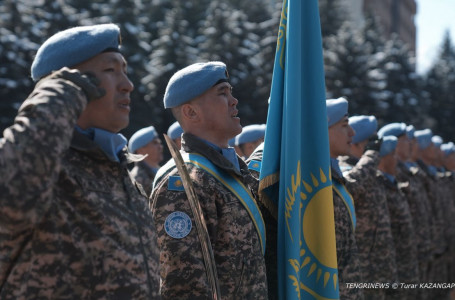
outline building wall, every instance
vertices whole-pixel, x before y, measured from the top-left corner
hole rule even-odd
[[[415,53],[416,45],[416,33],[415,18],[417,7],[415,0],[383,0],[379,1],[375,0],[364,0],[363,7],[363,12],[364,16],[369,12],[378,17],[380,24],[381,22],[383,33],[386,38],[390,38],[393,33],[397,33],[401,40],[409,46],[410,50]]]

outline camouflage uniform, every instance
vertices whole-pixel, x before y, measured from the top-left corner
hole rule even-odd
[[[428,282],[428,269],[433,253],[431,229],[432,223],[431,212],[431,208],[424,184],[418,173],[423,171],[416,167],[407,168],[406,165],[400,162],[397,169],[398,170],[397,177],[400,188],[403,192],[409,205],[410,210],[417,239],[417,243],[419,267],[420,282],[424,283]],[[419,293],[420,299],[426,299],[426,289],[422,289]]]
[[[382,187],[386,191],[391,223],[392,233],[396,250],[396,262],[399,282],[406,283],[419,283],[419,278],[418,259],[416,237],[415,230],[413,226],[413,222],[409,206],[403,194],[399,189],[397,183],[393,183],[382,174],[382,172],[377,173],[378,180]],[[415,299],[417,294],[417,289],[400,289],[398,299]]]
[[[136,162],[134,167],[130,172],[130,174],[133,180],[141,184],[145,191],[145,192],[148,196],[151,194],[153,183],[154,178],[156,174],[156,173],[152,168],[148,166],[146,162],[142,161],[140,162]]]
[[[261,211],[265,223],[267,240],[266,241],[266,246],[265,261],[267,272],[268,294],[268,299],[273,300],[278,299],[278,286],[277,247],[278,232],[277,213],[277,208],[271,203],[265,203],[266,200],[259,198],[258,205]],[[262,161],[263,155],[263,148],[258,146],[245,163],[249,164],[253,160]],[[252,169],[250,169],[252,175],[259,179],[259,172]]]
[[[363,289],[347,288],[346,283],[362,283],[363,281],[360,268],[360,264],[354,230],[349,211],[343,199],[333,190],[333,198],[335,225],[337,256],[338,269],[339,287],[340,299],[363,299]],[[345,179],[338,175],[336,171],[332,168],[332,181],[337,181],[344,184],[346,183]]]
[[[187,164],[188,170],[203,211],[215,258],[222,299],[267,299],[267,288],[266,269],[259,238],[254,225],[247,211],[235,195],[226,189],[224,185],[208,173],[192,164]],[[165,230],[165,220],[172,213],[176,211],[183,212],[191,218],[191,223],[195,224],[185,192],[168,188],[169,177],[178,173],[175,169],[156,181],[150,200],[158,235],[158,242],[160,250],[161,276],[162,283],[161,288],[162,296],[166,299],[211,299],[211,289],[206,274],[205,267],[196,228],[192,228],[188,235],[180,239],[172,238]],[[235,176],[254,192],[258,188],[256,179],[251,175],[243,161],[239,159],[241,172],[236,171],[230,162],[214,149],[193,135],[186,133],[182,135],[182,148],[184,152],[198,153],[207,158],[221,170]]]
[[[446,224],[444,216],[445,216],[444,197],[443,192],[439,185],[438,179],[436,174],[431,174],[428,167],[420,160],[418,163],[420,169],[422,170],[421,175],[422,180],[427,191],[427,195],[431,206],[432,219],[433,221],[431,231],[433,238],[433,259],[429,267],[428,276],[429,282],[439,282],[443,283],[448,281],[448,268],[446,259],[448,251],[449,245],[445,235],[446,231]],[[434,297],[441,297],[445,292],[439,289],[430,291]]]
[[[385,191],[378,183],[376,175],[377,171],[377,164],[379,159],[377,151],[368,150],[359,160],[352,158],[340,161],[340,167],[346,170],[343,174],[347,181],[347,187],[353,197],[355,204],[357,223],[355,234],[359,252],[360,264],[363,280],[368,283],[392,283],[397,282],[397,274],[395,246],[392,235],[390,215],[388,210],[387,197]],[[364,289],[365,299],[386,299],[386,289]]]
[[[448,282],[455,282],[455,238],[452,234],[451,240],[449,246],[449,277]],[[452,206],[455,206],[455,172],[446,172],[445,176],[446,180],[446,185],[448,189],[447,195],[449,196],[449,202]],[[452,230],[455,229],[454,218],[455,213],[452,209],[451,221],[450,225]]]
[[[68,80],[49,78],[41,81],[20,109],[14,125],[4,130],[4,138],[0,140],[1,199],[0,216],[0,299],[41,299],[45,298],[66,299],[159,299],[158,254],[155,229],[151,221],[152,216],[146,205],[146,199],[130,179],[126,166],[128,158],[126,151],[122,153],[121,163],[110,161],[98,146],[80,133],[73,132],[76,121],[86,104],[86,98],[82,90]]]
[[[448,212],[449,222],[448,224],[450,227],[451,238],[449,242],[449,275],[448,282],[455,282],[455,238],[453,230],[455,229],[454,219],[455,211],[454,213],[455,199],[455,174],[452,172],[445,172],[445,179],[446,195],[448,196],[447,203],[452,207]]]

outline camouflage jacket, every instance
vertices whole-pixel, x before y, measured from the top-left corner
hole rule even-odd
[[[397,282],[397,274],[395,246],[392,235],[390,217],[387,202],[387,197],[385,191],[378,182],[376,175],[379,158],[378,152],[369,150],[353,165],[352,158],[340,162],[340,166],[345,166],[346,171],[343,174],[347,181],[346,185],[354,199],[357,221],[355,235],[358,248],[362,274],[365,282],[373,282],[390,283]]]
[[[423,162],[419,161],[418,164],[418,168],[422,171],[418,173],[426,189],[428,200],[431,206],[431,213],[432,225],[431,230],[433,249],[433,254],[435,257],[439,257],[447,253],[448,247],[448,242],[446,238],[446,230],[445,211],[444,202],[445,196],[442,189],[440,187],[438,177],[429,173],[427,166]]]
[[[431,207],[422,177],[417,174],[422,171],[418,168],[412,167],[410,169],[406,167],[406,165],[400,162],[397,169],[398,170],[397,177],[400,189],[404,194],[408,203],[412,217],[417,239],[418,257],[420,263],[428,263],[433,254],[432,236],[431,235],[432,222]]]
[[[136,162],[134,167],[130,172],[132,179],[140,184],[141,184],[144,189],[147,196],[150,196],[152,190],[153,182],[154,178],[156,174],[144,161],[139,161],[141,162]]]
[[[448,243],[448,247],[453,247],[455,240],[455,221],[454,217],[455,213],[455,194],[453,193],[454,189],[454,184],[451,172],[440,171],[442,172],[438,172],[438,178],[437,180],[441,197],[442,203],[444,208],[443,210],[443,214],[445,222],[445,238]],[[453,255],[453,253],[447,255]]]
[[[47,298],[62,299],[159,299],[158,254],[156,236],[151,214],[146,205],[146,199],[131,181],[126,168],[127,157],[125,152],[120,163],[110,161],[98,146],[83,135],[73,131],[76,121],[86,104],[85,96],[78,87],[63,79],[48,79],[39,83],[27,100],[23,103],[13,125],[4,131],[4,138],[0,140],[1,199],[0,216],[0,299],[43,299]]]
[[[254,225],[247,211],[235,195],[209,173],[191,164],[186,164],[203,212],[214,253],[217,272],[220,286],[222,299],[267,299],[267,288],[266,269],[259,238]],[[208,280],[199,240],[193,217],[185,191],[171,184],[171,179],[179,173],[175,169],[161,178],[157,178],[150,199],[150,203],[158,234],[158,242],[160,250],[160,259],[161,289],[162,297],[166,299],[211,299],[211,290]],[[193,135],[186,133],[182,137],[182,151],[189,153],[198,153],[207,158],[221,170],[235,176],[245,184],[255,194],[258,188],[257,181],[250,173],[244,162],[239,158],[241,172],[237,172],[229,161],[214,149]],[[186,231],[180,236],[171,233],[167,224],[173,220],[176,213],[186,220]]]
[[[386,191],[391,223],[392,233],[396,250],[396,261],[399,281],[409,283],[419,283],[418,257],[417,250],[417,243],[415,231],[413,224],[412,216],[410,212],[409,206],[403,194],[399,189],[397,183],[393,183],[384,176],[382,172],[378,172],[378,180],[382,187]]]
[[[269,300],[278,299],[278,277],[277,254],[278,233],[277,212],[277,207],[268,201],[268,199],[263,199],[260,196],[258,204],[265,222],[267,239],[266,244],[265,260],[267,273],[268,295]],[[263,147],[257,147],[255,150],[246,161],[247,165],[254,161],[262,161],[263,155]],[[250,172],[255,178],[259,179],[259,172],[251,167]]]
[[[338,269],[339,287],[340,299],[363,299],[363,289],[349,288],[345,285],[348,283],[362,283],[363,280],[361,272],[358,252],[354,230],[349,211],[343,199],[333,190],[333,198],[335,225],[337,256]],[[332,168],[332,181],[337,181],[343,184],[346,183],[345,179],[339,176],[336,171]]]

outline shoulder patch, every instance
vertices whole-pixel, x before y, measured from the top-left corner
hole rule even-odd
[[[248,165],[248,167],[250,170],[254,170],[255,171],[260,172],[261,165],[261,161],[255,160],[251,160]]]
[[[170,236],[174,238],[179,239],[183,238],[189,234],[192,228],[192,223],[190,217],[184,212],[177,211],[172,213],[166,218],[164,226],[166,233]]]
[[[184,188],[182,180],[180,176],[169,176],[168,183],[168,190],[177,191],[184,191]]]

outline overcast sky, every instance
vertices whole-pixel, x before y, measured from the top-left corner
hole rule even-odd
[[[417,70],[421,73],[426,71],[438,53],[445,33],[449,28],[452,41],[452,44],[455,44],[455,0],[416,0],[417,4],[417,13],[415,21],[417,29]]]

